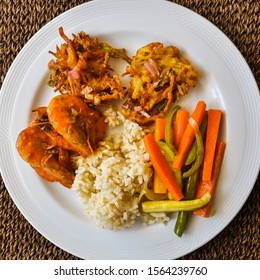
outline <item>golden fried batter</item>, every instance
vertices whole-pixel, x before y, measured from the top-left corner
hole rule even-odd
[[[122,108],[122,113],[131,120],[141,124],[145,124],[152,121],[157,117],[165,114],[173,102],[179,99],[179,97],[188,93],[190,87],[195,87],[197,83],[197,79],[199,75],[198,71],[194,69],[193,65],[188,62],[185,58],[181,57],[179,49],[173,46],[164,47],[162,43],[157,42],[153,42],[139,49],[133,59],[131,65],[126,68],[126,74],[130,74],[131,78],[130,86],[128,90],[129,97],[124,104]]]
[[[79,96],[85,99],[86,102],[96,105],[106,102],[113,99],[121,99],[126,96],[121,83],[117,75],[111,75],[109,72],[110,68],[108,64],[110,57],[121,57],[126,60],[130,58],[125,55],[124,50],[115,49],[105,43],[99,43],[97,38],[92,38],[83,31],[73,36],[73,40],[70,40],[64,33],[64,32],[61,26],[59,29],[60,36],[67,42],[56,48],[56,52],[49,51],[56,57],[48,63],[49,70],[51,70],[49,85],[53,87],[55,91],[59,91],[61,93],[66,93]]]

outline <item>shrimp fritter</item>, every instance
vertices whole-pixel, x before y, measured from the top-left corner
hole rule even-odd
[[[123,49],[115,49],[105,43],[100,43],[97,38],[92,38],[84,32],[82,31],[75,35],[73,33],[73,40],[71,40],[65,35],[62,26],[59,29],[60,36],[66,41],[60,47],[56,46],[56,52],[49,51],[56,59],[52,59],[48,64],[49,70],[51,70],[50,78],[48,84],[61,93],[66,93],[82,97],[89,103],[96,105],[101,104],[113,99],[122,99],[125,97],[125,93],[118,75],[111,75],[110,72],[109,61],[110,57],[120,57],[126,60],[130,60],[125,53]]]
[[[153,42],[139,49],[133,59],[131,65],[126,68],[126,74],[130,74],[131,78],[130,86],[128,89],[129,98],[127,99],[122,108],[122,113],[131,120],[141,124],[145,124],[154,120],[159,116],[163,116],[168,110],[171,104],[180,98],[180,96],[187,94],[190,87],[196,87],[199,73],[185,58],[181,57],[179,49],[173,46],[164,47],[162,43],[157,42]]]

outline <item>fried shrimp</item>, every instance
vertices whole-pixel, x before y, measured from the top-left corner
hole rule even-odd
[[[145,124],[154,120],[159,116],[163,116],[168,110],[171,104],[189,92],[189,88],[196,86],[199,73],[186,59],[181,56],[179,49],[173,46],[164,47],[162,43],[157,42],[153,42],[137,50],[136,54],[133,58],[131,65],[126,68],[126,74],[131,76],[130,86],[128,90],[129,97],[122,107],[122,113],[131,120],[141,124]]]
[[[26,129],[21,132],[17,138],[16,147],[21,157],[32,166],[41,177],[51,182],[58,182],[70,189],[75,178],[76,160],[79,155],[86,157],[96,148],[98,142],[103,139],[106,132],[106,126],[102,114],[97,110],[88,106],[81,98],[72,95],[65,94],[54,97],[51,101],[48,107],[42,106],[33,110],[34,118]]]
[[[49,181],[54,182],[60,182],[64,187],[71,188],[73,182],[75,177],[74,171],[68,168],[68,158],[67,151],[57,146],[55,142],[43,131],[36,125],[32,125],[21,131],[17,139],[16,147],[21,157],[33,167],[40,176]]]
[[[64,137],[67,142],[81,155],[86,158],[95,148],[97,144],[104,136],[106,132],[106,127],[104,119],[101,113],[97,110],[89,106],[79,97],[72,95],[66,94],[62,94],[64,95],[59,95],[53,98],[50,102],[47,109],[48,119],[55,131]]]
[[[43,106],[41,107],[39,107],[33,110],[34,115],[35,113],[35,117],[33,120],[30,125],[38,125],[41,129],[42,130],[60,147],[64,149],[72,151],[76,151],[72,145],[61,135],[55,130],[49,121],[48,115],[47,112],[47,107]]]
[[[62,27],[59,27],[59,34],[64,40],[66,42],[59,47],[56,47],[56,52],[49,51],[55,58],[50,61],[48,65],[49,69],[51,72],[48,84],[61,93],[66,93],[82,97],[89,103],[96,105],[101,104],[113,99],[123,99],[125,96],[125,92],[117,74],[112,75],[110,74],[111,70],[109,63],[111,57],[117,58],[121,57],[129,62],[130,60],[125,53],[123,49],[115,49],[105,43],[99,43],[97,38],[92,38],[82,31],[75,35],[73,33],[73,40],[69,39],[65,34]]]

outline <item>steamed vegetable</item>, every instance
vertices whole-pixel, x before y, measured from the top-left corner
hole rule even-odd
[[[192,120],[191,118],[189,122],[190,123],[194,130],[195,135],[196,139],[197,148],[196,151],[196,159],[194,163],[191,168],[187,171],[183,173],[183,178],[187,178],[190,176],[199,169],[203,161],[204,153],[204,148],[202,136],[200,132],[199,128],[194,119],[192,123],[191,119]]]
[[[161,118],[157,117],[155,121],[154,135],[155,141],[156,139],[157,143],[161,141],[161,140],[165,140],[165,134],[166,120],[165,118]],[[154,193],[162,194],[166,194],[167,192],[167,188],[165,187],[157,173],[155,171],[154,176],[153,185],[153,189]]]
[[[175,121],[174,119],[173,130],[174,138],[173,140],[176,148],[177,150],[179,146],[184,133],[188,123],[189,119],[189,112],[183,109],[179,109],[176,114]]]
[[[194,130],[190,124],[188,124],[186,128],[181,142],[177,153],[172,165],[173,169],[181,170],[182,167],[186,156],[187,155],[195,137]],[[199,127],[201,123],[205,113],[206,107],[206,105],[204,101],[199,101],[192,115],[192,117],[196,122]]]
[[[148,188],[148,185],[145,185],[142,189],[139,196],[139,201],[141,201],[143,197],[145,197],[149,200],[154,201],[159,200],[163,200],[167,198],[167,194],[160,194],[154,193],[155,192]]]
[[[166,142],[162,141],[158,141],[157,143],[161,150],[164,156],[168,163],[172,163],[175,157],[175,154],[174,153],[167,144]]]
[[[166,212],[167,212],[190,211],[198,209],[206,205],[210,202],[211,196],[208,192],[202,196],[202,197],[198,199],[188,200],[176,201],[172,200],[152,201],[146,201],[142,203],[142,210],[147,213]]]
[[[175,157],[175,155],[174,153],[167,144],[166,142],[159,140],[157,143],[159,146],[166,160],[171,167],[173,161]],[[181,170],[173,170],[172,168],[172,170],[180,188],[182,191],[183,182],[182,178],[182,174]]]
[[[190,176],[189,177],[186,182],[183,192],[184,192],[184,199],[188,200],[194,199],[195,195],[196,195],[198,182],[199,176],[199,172],[198,170]],[[190,212],[186,211],[180,211],[178,214],[174,229],[175,234],[180,237],[181,237],[185,230],[188,219]]]
[[[226,144],[218,140],[222,110],[210,109],[206,112],[206,103],[203,101],[199,101],[190,118],[189,113],[177,105],[172,108],[166,120],[157,119],[154,136],[150,133],[144,137],[144,141],[146,149],[150,156],[150,159],[155,170],[154,179],[154,192],[166,194],[166,199],[160,200],[146,201],[142,203],[142,208],[143,212],[151,213],[156,212],[179,212],[177,218],[174,229],[175,234],[181,238],[185,230],[189,216],[193,213],[205,217],[209,217],[212,207],[212,199],[214,195]],[[207,180],[202,176],[204,175]]]
[[[154,134],[148,134],[144,136],[144,142],[146,150],[149,153],[150,159],[155,170],[167,189],[171,194],[176,201],[180,200],[184,197],[179,186],[177,181],[170,167],[162,153],[159,147],[154,138]]]
[[[176,105],[170,111],[166,121],[165,134],[165,140],[167,144],[176,155],[177,151],[174,145],[173,127],[173,121],[177,111],[180,109],[180,106]]]
[[[221,142],[217,142],[213,169],[212,178],[210,181],[205,181],[202,179],[198,187],[198,188],[196,196],[197,198],[201,197],[206,193],[210,193],[212,197],[214,196],[218,180],[219,175],[221,168],[225,150],[226,145],[225,143],[220,141]],[[207,206],[202,208],[195,211],[194,214],[204,217],[209,217],[211,212],[212,206],[212,201]]]
[[[216,144],[218,139],[218,135],[220,124],[221,117],[222,113],[221,110],[214,109],[210,109],[209,111],[208,109],[208,126],[206,136],[205,151],[205,155],[203,168],[202,179],[205,181],[210,181],[213,167],[215,150],[216,148]]]
[[[166,119],[162,118],[156,118],[155,122],[154,135],[156,141],[163,140],[165,140],[165,131],[166,123]]]
[[[153,192],[157,194],[167,194],[167,189],[164,184],[161,180],[159,176],[156,172],[154,172],[153,183]]]
[[[188,153],[184,162],[185,163],[183,164],[187,166],[191,164],[195,161],[197,153],[197,143],[198,142],[194,141]],[[206,131],[207,127],[207,110],[204,115],[204,117],[200,126],[200,132],[203,139],[205,138]]]

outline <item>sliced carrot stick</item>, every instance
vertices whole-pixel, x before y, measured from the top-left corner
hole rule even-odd
[[[154,174],[153,185],[153,189],[154,193],[166,194],[167,193],[167,189],[163,183],[162,182],[160,178],[156,172]]]
[[[163,155],[159,147],[154,138],[154,134],[148,134],[144,136],[144,142],[146,150],[149,153],[151,162],[155,170],[160,178],[162,182],[175,200],[180,200],[184,197],[179,186],[177,181],[171,169]]]
[[[165,140],[165,133],[166,119],[162,118],[156,118],[155,121],[154,136],[156,141],[163,140]]]
[[[221,142],[217,142],[216,147],[214,162],[212,175],[212,179],[209,181],[204,181],[203,178],[199,184],[197,191],[196,198],[200,198],[201,197],[206,193],[210,193],[211,197],[211,199],[209,203],[204,207],[194,211],[194,214],[200,216],[205,217],[205,218],[209,217],[211,212],[213,201],[212,199],[216,190],[217,183],[222,164],[223,159],[226,145],[224,142],[220,141]]]
[[[173,126],[173,130],[174,136],[173,138],[176,149],[178,149],[179,146],[182,138],[183,136],[189,120],[189,112],[183,109],[179,109],[176,114],[176,117]]]
[[[194,128],[188,123],[181,141],[179,147],[178,152],[173,162],[172,167],[174,169],[181,170],[182,167],[187,154],[191,146],[195,136],[194,132]],[[191,117],[194,119],[199,127],[201,123],[205,113],[206,107],[206,105],[204,101],[199,101]]]
[[[203,167],[202,177],[203,181],[210,181],[211,179],[212,172],[214,159],[216,144],[218,139],[218,134],[219,130],[222,111],[218,109],[209,109],[208,112],[208,122],[206,136],[205,149],[205,153]]]

